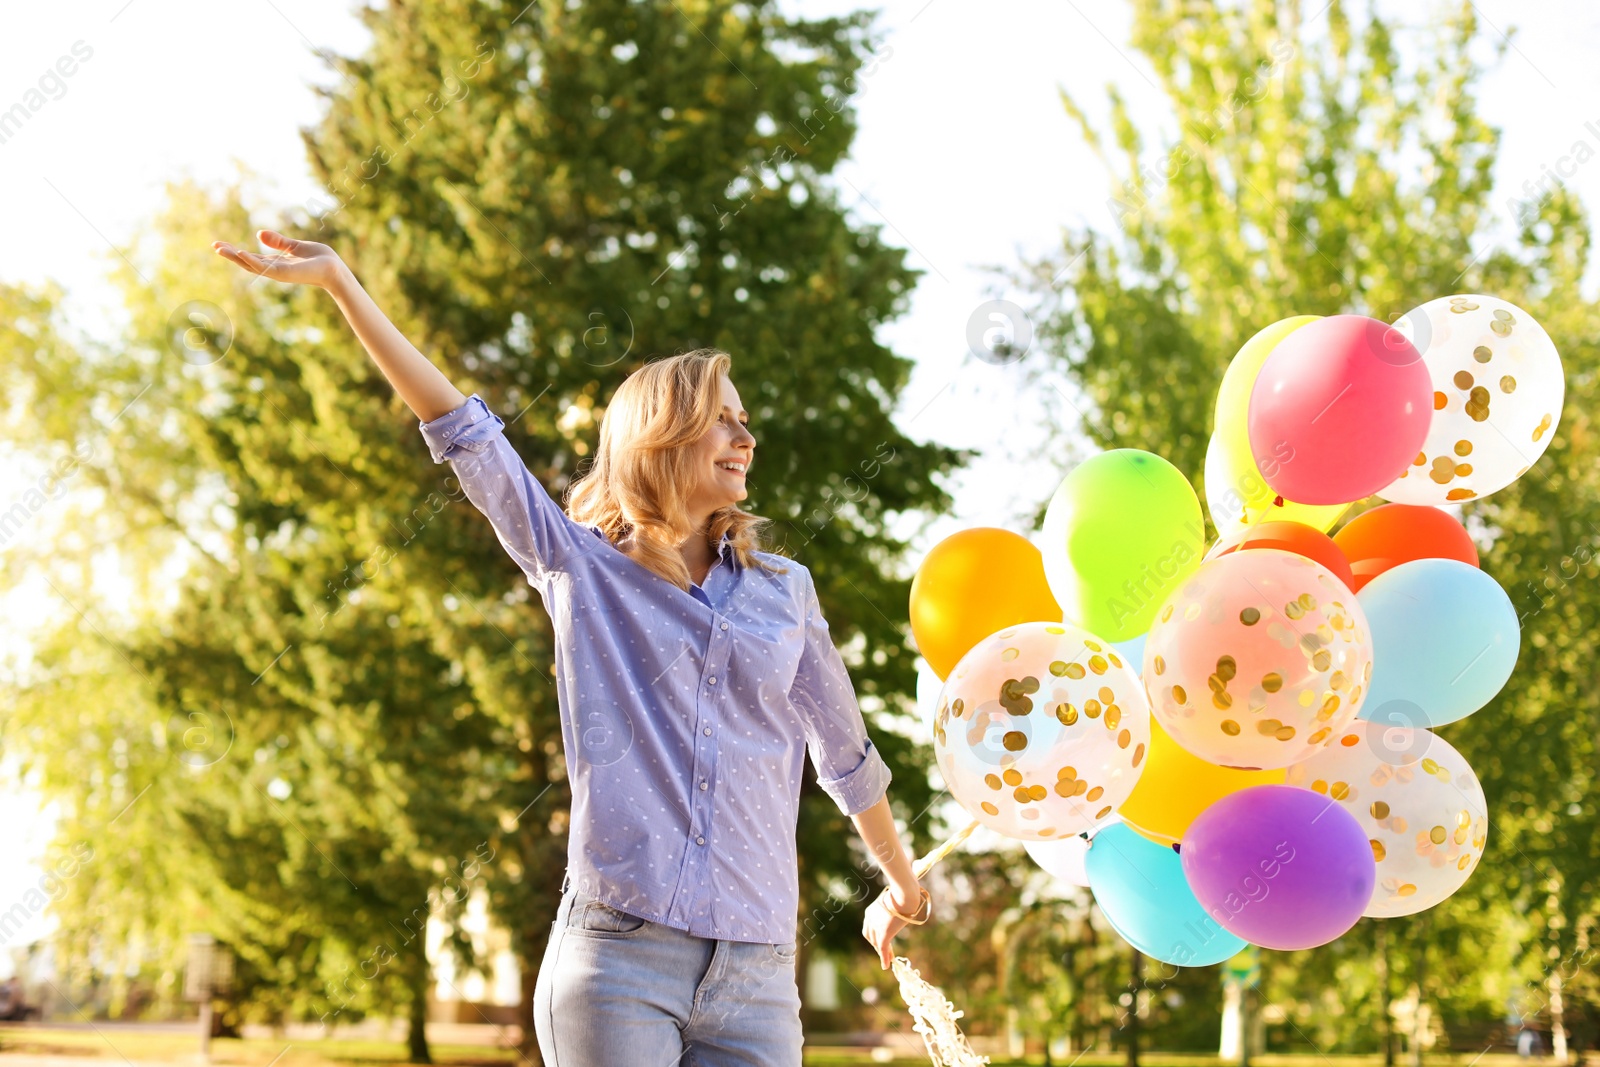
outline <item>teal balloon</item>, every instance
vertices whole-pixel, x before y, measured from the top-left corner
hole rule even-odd
[[[1431,558],[1409,561],[1381,573],[1364,586],[1357,596],[1370,627],[1373,651],[1372,677],[1357,717],[1387,726],[1433,728],[1462,719],[1485,705],[1503,688],[1517,661],[1520,645],[1520,625],[1510,598],[1494,578],[1473,565],[1455,559]]]
[[[1120,822],[1102,829],[1091,838],[1084,866],[1095,900],[1116,932],[1142,954],[1174,966],[1197,967],[1221,963],[1246,948],[1247,942],[1225,930],[1208,915],[1188,887],[1178,854],[1171,847],[1157,844]]]

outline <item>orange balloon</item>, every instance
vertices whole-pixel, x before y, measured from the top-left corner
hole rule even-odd
[[[1130,827],[1156,843],[1169,846],[1179,842],[1193,820],[1210,805],[1225,796],[1256,785],[1283,784],[1287,776],[1287,769],[1248,771],[1214,765],[1189,752],[1174,741],[1152,716],[1150,754],[1143,771],[1130,796],[1118,807],[1117,812]]]
[[[1336,540],[1310,526],[1294,521],[1274,520],[1260,523],[1227,538],[1220,539],[1206,554],[1205,559],[1210,560],[1240,549],[1259,548],[1274,548],[1295,553],[1315,561],[1329,570],[1354,592],[1359,588],[1354,583],[1351,565]]]
[[[943,680],[967,651],[995,632],[1021,622],[1044,621],[1060,624],[1063,613],[1050,590],[1040,550],[1023,536],[1000,528],[976,527],[954,533],[933,547],[919,566],[910,589],[910,620],[917,648],[937,676]]]
[[[1387,503],[1364,512],[1345,524],[1332,538],[1350,561],[1357,591],[1379,574],[1400,564],[1423,558],[1443,558],[1459,560],[1475,567],[1480,565],[1477,548],[1460,522],[1448,513],[1434,506],[1397,503]]]

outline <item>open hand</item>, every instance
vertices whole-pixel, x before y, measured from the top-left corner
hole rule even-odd
[[[226,242],[216,240],[212,246],[214,251],[248,271],[278,281],[295,284],[307,284],[326,289],[334,283],[344,265],[336,252],[330,246],[317,242],[291,239],[275,231],[262,229],[255,233],[261,244],[274,251],[268,256],[238,249]]]

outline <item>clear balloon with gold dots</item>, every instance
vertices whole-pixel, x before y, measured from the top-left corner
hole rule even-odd
[[[1368,834],[1378,875],[1364,916],[1391,917],[1417,913],[1444,901],[1464,884],[1481,859],[1487,842],[1488,822],[1486,799],[1478,778],[1463,756],[1449,743],[1429,730],[1357,720],[1321,753],[1288,769],[1287,783],[1324,794],[1354,815]]]
[[[1109,643],[1068,622],[1025,622],[996,632],[969,650],[952,670],[938,698],[933,728],[936,759],[950,792],[975,819],[1005,836],[1023,840],[1056,840],[1103,825],[1134,788],[1150,745],[1150,711],[1144,689],[1134,670]]]
[[[1279,549],[1255,548],[1226,554],[1206,562],[1162,604],[1145,642],[1143,675],[1155,719],[1182,748],[1214,765],[1252,770],[1282,768],[1309,757],[1355,717],[1372,673],[1371,629],[1355,594],[1325,567],[1305,557]]]
[[[1433,410],[1425,441],[1409,468],[1377,494],[1388,501],[1411,504],[1440,505],[1480,498],[1502,489],[1527,471],[1542,455],[1552,440],[1564,400],[1564,370],[1554,342],[1536,320],[1520,307],[1498,298],[1476,294],[1437,298],[1409,312],[1394,323],[1420,352],[1433,382]]]

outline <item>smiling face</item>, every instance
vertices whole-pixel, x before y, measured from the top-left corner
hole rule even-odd
[[[688,498],[688,508],[698,522],[719,509],[747,498],[746,478],[753,459],[755,440],[747,428],[748,414],[743,410],[738,393],[727,376],[722,374],[719,384],[722,409],[717,420],[695,446],[698,481]],[[742,464],[744,471],[728,468],[723,464]]]

